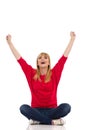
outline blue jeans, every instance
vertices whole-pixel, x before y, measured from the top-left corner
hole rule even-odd
[[[53,108],[33,108],[28,105],[25,104],[20,107],[20,111],[23,115],[29,119],[35,120],[40,122],[40,124],[51,124],[52,120],[54,119],[58,119],[67,115],[71,110],[71,106],[70,105],[66,103],[63,103],[58,106],[59,107]]]

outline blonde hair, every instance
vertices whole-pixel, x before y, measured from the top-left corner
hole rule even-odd
[[[49,82],[51,78],[51,72],[52,74],[51,69],[50,56],[46,53],[45,52],[41,52],[38,56],[36,61],[37,71],[36,69],[36,74],[34,76],[34,80],[38,80],[41,81],[40,76],[40,70],[38,64],[38,57],[42,56],[43,55],[48,57],[49,61],[48,69],[46,75],[44,83],[45,82]]]

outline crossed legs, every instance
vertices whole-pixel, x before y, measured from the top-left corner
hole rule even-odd
[[[52,124],[52,120],[55,119],[60,119],[62,117],[66,116],[71,110],[71,106],[70,105],[66,103],[63,103],[58,106],[59,107],[53,108],[33,108],[28,105],[25,104],[20,107],[20,111],[23,115],[29,119],[35,120],[38,121],[43,124]]]

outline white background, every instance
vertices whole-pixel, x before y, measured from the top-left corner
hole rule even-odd
[[[25,77],[19,65],[16,61],[9,48],[6,42],[6,36],[8,33],[12,35],[12,41],[15,46],[25,60],[34,67],[36,67],[36,59],[38,54],[43,51],[48,53],[51,58],[51,66],[53,67],[57,61],[63,53],[69,41],[70,37],[70,31],[75,31],[76,35],[76,39],[67,61],[65,65],[59,86],[58,93],[58,99],[59,103],[66,102],[70,103],[72,107],[71,113],[65,118],[67,123],[66,130],[71,129],[83,129],[86,127],[87,105],[86,99],[87,99],[86,89],[87,85],[87,44],[87,5],[86,0],[29,0],[0,0],[0,130],[10,129],[17,130],[25,130],[29,121],[25,117],[20,114],[19,108],[23,103],[30,104],[31,97],[29,88]]]

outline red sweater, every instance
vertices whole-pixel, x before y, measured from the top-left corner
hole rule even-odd
[[[35,81],[33,78],[35,74],[36,70],[37,69],[31,68],[33,67],[28,64],[27,63],[22,57],[18,60],[18,62],[20,65],[25,75],[29,85],[31,92],[32,99],[31,104],[32,107],[37,108],[54,108],[58,106],[57,103],[57,89],[59,82],[62,72],[64,65],[66,61],[67,57],[66,57],[63,55],[58,61],[56,65],[52,68],[52,73],[51,80],[49,82],[45,83],[42,81],[44,80],[45,76],[46,75],[39,77],[43,80],[41,81],[37,81],[39,80]]]

